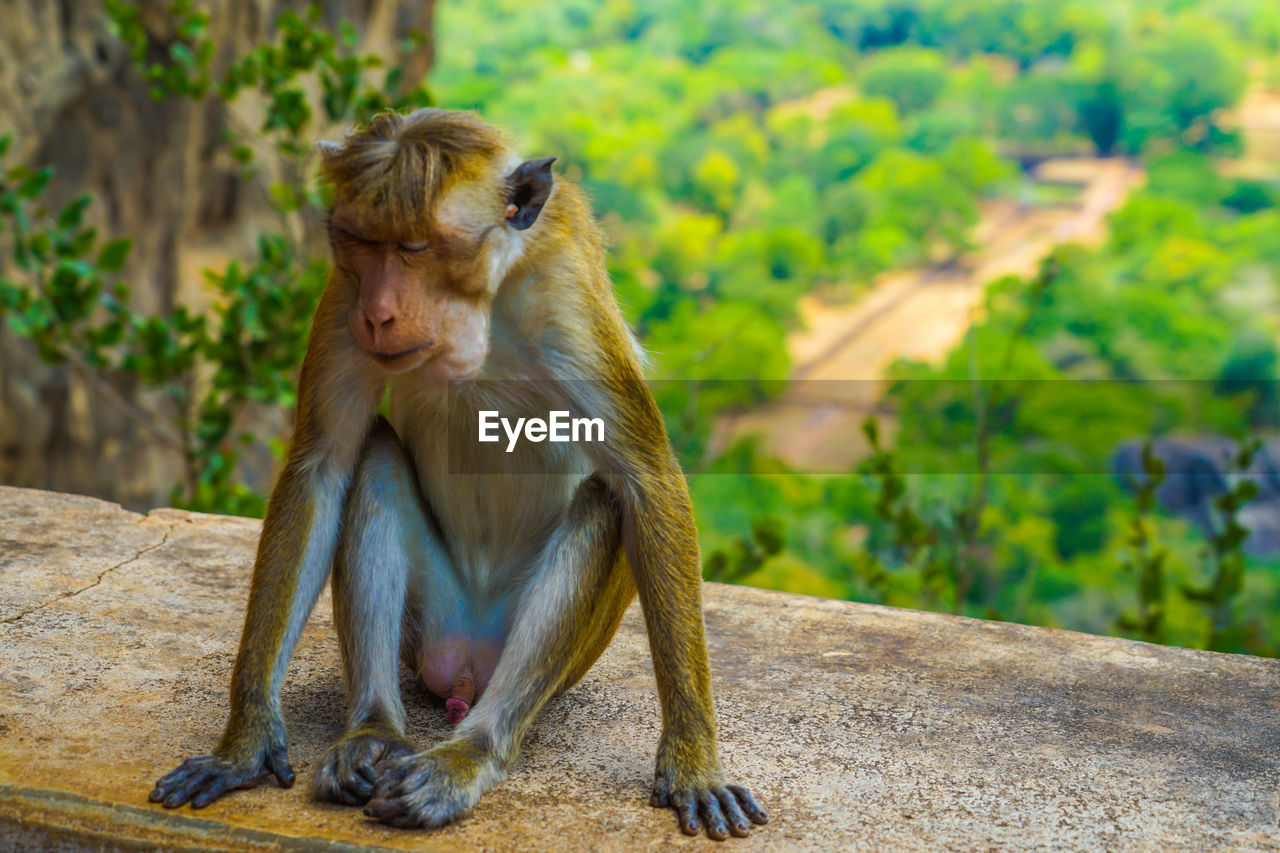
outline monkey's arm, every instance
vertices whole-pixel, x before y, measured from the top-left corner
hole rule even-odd
[[[711,837],[726,838],[726,818],[733,835],[746,835],[746,819],[761,825],[768,816],[744,787],[726,784],[719,762],[701,599],[701,564],[695,524],[686,480],[671,447],[658,408],[635,363],[628,358],[617,369],[617,379],[591,385],[608,396],[605,443],[596,460],[622,505],[622,538],[643,610],[663,715],[663,729],[658,749],[651,805],[675,809],[683,832],[696,835],[700,819]],[[596,407],[583,400],[587,412]]]
[[[270,773],[286,788],[295,780],[287,759],[279,690],[290,656],[330,569],[338,537],[344,498],[357,455],[374,413],[380,388],[362,369],[365,359],[345,346],[328,293],[317,314],[300,379],[298,413],[288,459],[270,498],[257,554],[242,636],[231,683],[229,720],[214,754],[193,757],[158,781],[149,799],[173,808],[188,802],[202,808],[230,789],[254,786]]]

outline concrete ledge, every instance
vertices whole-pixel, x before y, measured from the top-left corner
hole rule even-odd
[[[977,848],[1280,849],[1280,662],[1154,646],[1129,641],[708,584],[706,611],[725,765],[770,808],[772,823],[717,849]],[[611,648],[582,683],[548,707],[533,728],[516,771],[459,824],[436,832],[403,832],[370,823],[357,809],[310,802],[305,791],[317,759],[342,728],[343,690],[327,595],[304,635],[282,694],[298,786],[236,792],[202,811],[166,811],[145,801],[153,780],[186,756],[209,749],[220,734],[258,522],[161,509],[144,517],[94,499],[0,487],[0,846],[9,849],[113,849],[338,850],[354,848],[436,850],[712,849],[713,842],[681,836],[670,813],[646,805],[659,717],[642,623],[633,607]],[[412,737],[426,745],[447,734],[443,708],[405,676]]]

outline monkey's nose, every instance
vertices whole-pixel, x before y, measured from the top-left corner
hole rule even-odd
[[[367,308],[364,313],[365,330],[369,337],[375,350],[381,349],[380,337],[384,339],[391,331],[395,322],[394,313],[389,306],[373,305]]]

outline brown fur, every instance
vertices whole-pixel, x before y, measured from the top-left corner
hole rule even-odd
[[[335,188],[340,197],[361,209],[373,211],[397,227],[411,227],[430,218],[432,203],[457,181],[475,177],[479,166],[506,148],[506,141],[496,130],[471,114],[425,108],[410,115],[383,113],[346,138],[340,150],[322,161],[322,174]]]

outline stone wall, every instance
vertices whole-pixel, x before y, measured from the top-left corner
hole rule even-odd
[[[1275,850],[1280,848],[1280,661],[1166,647],[1127,640],[720,585],[704,585],[707,634],[723,764],[770,812],[770,824],[719,845],[681,835],[672,812],[647,805],[661,720],[643,621],[633,604],[610,647],[580,683],[550,703],[531,727],[514,770],[459,823],[436,831],[399,831],[364,818],[359,809],[313,801],[307,790],[319,759],[344,728],[344,687],[328,592],[322,595],[285,679],[282,702],[296,786],[233,792],[204,810],[167,810],[146,800],[156,777],[216,743],[228,712],[228,690],[259,527],[258,521],[161,509],[144,516],[89,498],[0,487],[0,843],[3,850],[131,850],[144,848],[222,850],[695,850],[752,851],[917,850]],[[450,735],[444,709],[406,669],[402,674],[410,738],[425,748]]]

